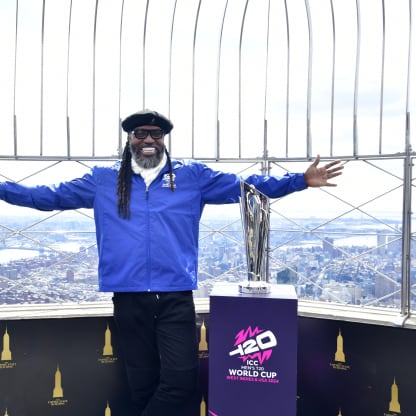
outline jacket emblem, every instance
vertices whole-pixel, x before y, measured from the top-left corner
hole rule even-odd
[[[170,179],[170,175],[169,173],[165,173],[162,178],[162,187],[165,187],[170,188],[171,186]],[[173,172],[172,175],[173,187],[176,188],[176,185],[175,180],[176,176]]]

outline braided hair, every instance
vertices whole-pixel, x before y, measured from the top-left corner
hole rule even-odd
[[[128,140],[123,151],[121,165],[118,174],[118,181],[117,188],[118,202],[117,207],[119,216],[125,219],[130,218],[130,199],[132,179],[132,164],[131,166],[132,155]],[[173,171],[171,159],[166,147],[164,148],[167,159],[169,170],[170,191],[174,192],[175,187],[173,175]]]

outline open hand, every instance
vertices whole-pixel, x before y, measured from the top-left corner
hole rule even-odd
[[[312,164],[308,168],[304,174],[304,178],[306,183],[308,187],[337,186],[336,184],[328,182],[328,180],[332,179],[342,174],[342,169],[345,167],[339,164],[342,162],[340,160],[336,160],[328,163],[322,167],[318,167],[320,160],[320,155],[318,154],[316,158]]]

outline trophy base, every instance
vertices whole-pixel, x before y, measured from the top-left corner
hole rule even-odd
[[[269,294],[271,291],[271,287],[269,283],[262,281],[246,281],[239,284],[239,291],[240,293],[249,294]]]

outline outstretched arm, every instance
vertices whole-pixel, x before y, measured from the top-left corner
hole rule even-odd
[[[304,180],[308,187],[337,186],[336,184],[328,182],[328,180],[332,179],[342,174],[343,167],[340,160],[336,160],[328,163],[322,167],[318,167],[320,160],[320,155],[318,154],[316,158],[312,164],[308,168],[304,174]]]

